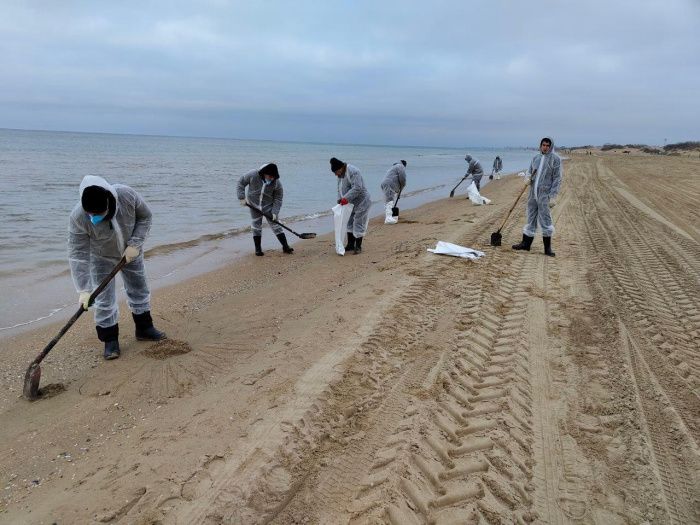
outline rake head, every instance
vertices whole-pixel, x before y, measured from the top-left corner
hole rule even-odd
[[[316,237],[318,235],[315,233],[302,233],[298,236],[302,239],[312,239]]]
[[[502,242],[502,235],[499,230],[498,232],[491,233],[491,237],[490,242],[491,246],[501,246]]]
[[[41,375],[41,369],[39,364],[34,363],[29,366],[25,374],[25,377],[23,389],[23,395],[28,401],[33,401],[39,398],[39,387]]]

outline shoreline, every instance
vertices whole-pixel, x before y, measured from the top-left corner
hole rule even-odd
[[[178,284],[195,277],[200,276],[236,262],[251,251],[249,244],[250,224],[236,228],[204,235],[194,239],[151,247],[146,250],[147,268],[152,293],[158,291],[164,287]],[[74,302],[65,302],[74,290],[69,269],[66,268],[36,281],[33,274],[8,291],[21,286],[30,289],[34,286],[39,288],[24,294],[30,302],[33,297],[50,297],[44,302],[46,309],[35,317],[30,314],[17,320],[18,310],[14,310],[11,322],[0,328],[0,342],[4,339],[22,334],[30,330],[67,320],[73,313]],[[307,213],[282,219],[286,224],[296,231],[314,231],[322,235],[332,232],[331,211],[327,210]],[[443,198],[437,194],[451,183],[418,189],[403,195],[399,207],[406,211]],[[264,221],[263,248],[275,251],[280,247]],[[376,218],[383,214],[383,200],[372,202],[370,218]],[[118,286],[118,299],[123,309],[125,297],[123,290]],[[289,244],[295,246],[299,239],[291,233],[287,233]],[[482,188],[488,186],[488,175],[484,175]],[[503,179],[518,172],[502,174]]]

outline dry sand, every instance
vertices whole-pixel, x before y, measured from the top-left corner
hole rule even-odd
[[[329,236],[299,243],[292,257],[273,251],[156,293],[153,310],[158,326],[188,346],[156,349],[133,339],[131,321],[122,315],[122,359],[103,363],[91,323],[82,319],[44,362],[42,385],[65,384],[34,404],[19,399],[25,366],[57,329],[56,325],[1,342],[0,523],[396,523],[699,523],[700,351],[700,159],[574,153],[568,162],[558,207],[554,208],[556,259],[544,258],[539,237],[530,253],[515,253],[507,246],[520,238],[524,203],[504,230],[504,246],[492,249],[486,243],[521,186],[514,177],[494,182],[483,191],[496,205],[475,208],[461,196],[405,212],[396,227],[373,222],[361,256],[336,257]],[[432,255],[425,250],[439,239],[483,249],[487,257],[476,262]]]

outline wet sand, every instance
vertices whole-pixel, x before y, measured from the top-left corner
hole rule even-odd
[[[161,290],[154,297],[153,314],[159,327],[193,350],[152,353],[151,344],[136,342],[125,308],[120,321],[123,358],[104,363],[91,321],[83,318],[44,361],[42,385],[63,384],[66,390],[31,404],[19,398],[25,367],[57,330],[56,324],[0,341],[2,356],[0,454],[0,523],[529,523],[688,523],[700,521],[698,440],[700,435],[700,222],[700,160],[688,158],[571,153],[559,202],[554,209],[556,259],[544,258],[539,237],[530,253],[514,253],[508,245],[519,240],[525,205],[521,202],[503,231],[503,246],[495,249],[487,244],[521,187],[516,177],[493,182],[483,192],[495,204],[476,208],[462,194],[404,212],[398,226],[372,220],[362,255],[336,256],[330,235],[297,243],[292,257],[271,248],[262,259],[247,255],[234,264]],[[469,261],[426,253],[439,239],[485,250],[484,259]]]

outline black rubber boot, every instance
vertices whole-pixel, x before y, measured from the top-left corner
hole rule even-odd
[[[355,244],[356,240],[353,234],[354,233],[348,232],[347,235],[347,239],[348,241],[346,246],[345,247],[345,252],[356,249],[355,248]]]
[[[154,327],[150,311],[139,314],[132,314],[135,325],[135,335],[137,340],[142,341],[158,341],[166,338],[166,334],[158,330]]]
[[[96,326],[97,336],[100,341],[104,342],[104,351],[103,356],[105,360],[112,360],[120,357],[120,349],[118,341],[118,337],[119,333],[118,324],[108,327],[104,327]]]
[[[361,237],[357,238],[355,240],[354,254],[360,254],[362,250],[362,244],[363,238]]]
[[[286,237],[284,233],[281,233],[276,235],[276,236],[281,244],[283,249],[283,253],[290,254],[294,252],[293,248],[292,248],[288,245]]]
[[[551,237],[543,237],[544,251],[545,255],[552,257],[555,257],[555,253],[552,251],[551,246]]]
[[[264,256],[264,252],[262,251],[261,244],[261,236],[253,236],[253,238],[255,246],[255,255],[258,256]]]
[[[521,243],[513,245],[512,244],[512,249],[517,250],[521,250],[530,251],[530,248],[534,238],[523,234],[523,238],[521,242]]]

